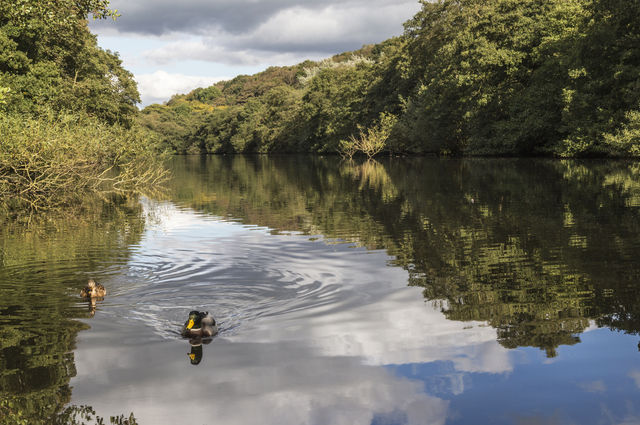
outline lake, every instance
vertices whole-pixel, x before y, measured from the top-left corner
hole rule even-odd
[[[172,178],[163,194],[140,198],[88,199],[84,205],[64,214],[4,222],[0,231],[0,423],[64,423],[82,417],[134,416],[139,424],[349,424],[384,425],[417,424],[640,424],[640,163],[590,160],[385,158],[377,162],[345,162],[335,157],[284,156],[280,157],[176,157],[171,161]],[[218,336],[205,342],[183,339],[178,332],[192,309],[212,312],[221,330]],[[90,277],[105,285],[108,296],[92,305],[77,295]]]

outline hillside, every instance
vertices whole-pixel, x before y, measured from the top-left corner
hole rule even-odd
[[[344,153],[367,142],[378,143],[383,152],[410,154],[429,153],[475,155],[640,156],[640,0],[602,0],[582,1],[442,0],[424,3],[421,11],[405,24],[404,35],[354,52],[347,52],[321,62],[308,61],[291,67],[274,67],[253,76],[244,76],[176,96],[164,105],[151,105],[141,112],[141,122],[159,135],[165,145],[178,153],[246,153],[287,152]]]

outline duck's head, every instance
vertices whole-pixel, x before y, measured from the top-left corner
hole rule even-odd
[[[189,317],[185,324],[186,329],[190,330],[193,329],[197,329],[201,327],[201,322],[203,315],[203,314],[197,311],[192,311],[189,313]]]
[[[89,279],[87,284],[88,288],[92,289],[96,287],[96,283],[93,279]]]
[[[197,343],[199,344],[193,345],[191,347],[191,351],[188,355],[191,364],[194,365],[198,365],[202,361],[203,353],[203,348],[201,343]]]

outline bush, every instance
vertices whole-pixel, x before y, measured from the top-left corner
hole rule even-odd
[[[636,157],[640,156],[640,111],[630,111],[625,115],[626,121],[615,134],[604,134],[604,143],[610,150],[612,155],[617,156],[632,156]]]
[[[359,150],[371,158],[383,151],[387,147],[387,142],[398,120],[395,115],[388,113],[381,113],[378,121],[371,127],[365,130],[359,125],[359,136],[350,136],[349,140],[341,140],[339,144],[339,149],[342,155],[351,158]]]
[[[164,179],[166,172],[158,154],[145,131],[135,126],[129,129],[116,125],[110,126],[94,118],[83,115],[49,113],[37,118],[19,116],[15,114],[0,116],[0,205],[6,209],[22,209],[41,210],[76,202],[86,193],[123,193],[137,191],[154,186]]]

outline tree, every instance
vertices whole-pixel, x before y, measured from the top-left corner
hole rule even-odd
[[[86,20],[91,16],[97,19],[117,16],[117,11],[108,10],[109,1],[103,0],[14,0],[0,3],[0,84],[12,90],[5,96],[7,110],[22,113],[37,113],[44,108],[88,113],[110,123],[119,122],[130,126],[137,111],[136,104],[140,99],[132,74],[122,68],[121,61],[116,54],[100,49],[97,45],[96,38],[89,31]]]

